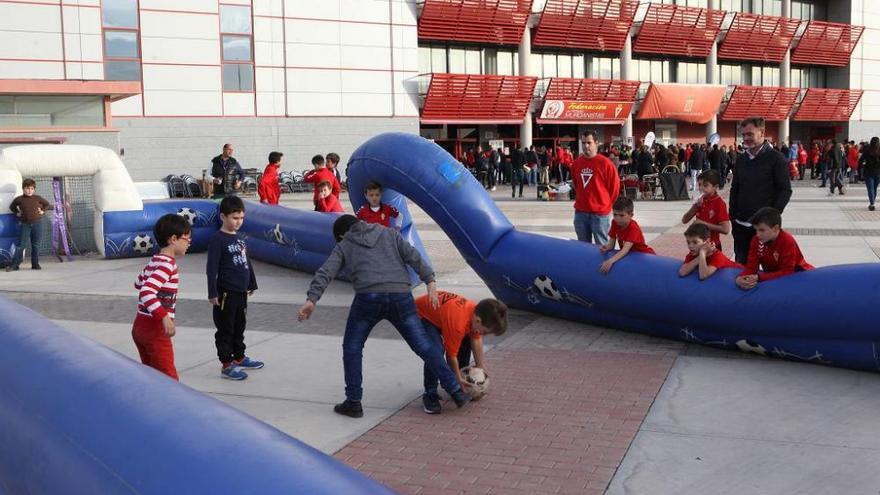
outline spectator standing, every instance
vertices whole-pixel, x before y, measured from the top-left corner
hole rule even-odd
[[[861,161],[863,176],[867,189],[869,202],[869,211],[875,211],[875,203],[878,187],[880,183],[880,138],[876,137],[871,137],[870,145],[866,147],[860,161]]]
[[[523,198],[523,189],[524,181],[526,180],[524,171],[525,163],[525,159],[523,151],[515,147],[511,153],[511,177],[510,181],[512,189],[512,198],[516,198],[516,192],[517,184],[519,187],[519,197]]]
[[[539,159],[536,151],[534,145],[533,145],[528,148],[526,155],[526,162],[529,169],[528,178],[528,185],[532,186],[537,184],[537,171]]]
[[[761,208],[770,206],[782,213],[792,195],[788,163],[784,156],[773,148],[764,138],[765,121],[760,117],[749,117],[739,123],[742,132],[744,152],[737,157],[729,199],[729,215],[732,222],[732,230],[736,262],[746,264],[754,230],[749,220]]]
[[[212,163],[211,174],[214,178],[214,199],[221,199],[229,195],[234,195],[239,189],[244,178],[244,173],[240,164],[233,156],[234,149],[232,144],[227,143],[223,145],[222,153],[212,159]]]
[[[281,188],[278,179],[278,170],[280,167],[283,154],[274,150],[268,157],[268,163],[261,177],[258,187],[258,193],[261,203],[273,205],[278,205],[281,194]]]
[[[578,240],[585,242],[595,242],[601,246],[608,245],[612,206],[619,193],[620,181],[617,171],[609,159],[598,154],[597,134],[593,131],[586,131],[582,137],[583,155],[579,156],[570,167],[574,188],[576,192],[574,225]]]
[[[829,175],[830,187],[829,196],[833,196],[836,188],[841,196],[845,194],[843,182],[847,166],[845,153],[842,147],[842,143],[838,143],[836,140],[832,140],[831,147],[829,151]]]
[[[849,183],[852,184],[857,183],[859,179],[858,175],[859,161],[859,150],[854,141],[849,141],[847,151],[846,159],[849,169],[846,174],[850,177]]]
[[[688,166],[692,181],[691,190],[696,192],[698,185],[698,176],[702,171],[705,158],[702,149],[695,145],[690,149],[692,150],[688,159]]]

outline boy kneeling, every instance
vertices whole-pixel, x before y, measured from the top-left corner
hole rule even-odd
[[[502,335],[507,329],[507,306],[502,302],[495,299],[485,299],[477,303],[450,292],[438,291],[439,306],[435,308],[427,295],[419,297],[415,301],[418,313],[427,332],[436,345],[444,349],[447,362],[463,388],[467,389],[467,384],[461,372],[461,367],[469,365],[472,350],[476,367],[484,369],[482,335]],[[424,369],[424,381],[423,410],[428,414],[437,414],[441,412],[440,398],[437,390],[438,380],[426,362]]]
[[[781,215],[779,211],[771,207],[764,207],[757,211],[750,220],[757,234],[751,240],[746,268],[736,279],[736,283],[741,289],[748,290],[753,289],[760,282],[771,280],[795,273],[815,269],[804,258],[794,237],[790,234],[781,229]]]
[[[707,225],[700,223],[695,223],[690,225],[684,234],[689,252],[679,270],[679,275],[683,277],[687,276],[697,269],[700,280],[705,280],[714,274],[720,268],[742,268],[742,266],[729,259],[717,248],[715,243],[711,241],[711,232]]]

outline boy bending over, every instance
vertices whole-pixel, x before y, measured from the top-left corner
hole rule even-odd
[[[754,227],[756,234],[751,240],[746,268],[736,279],[736,283],[741,289],[748,290],[753,289],[760,282],[771,280],[795,273],[815,269],[804,258],[794,237],[781,229],[781,213],[773,207],[764,207],[757,211],[749,221]]]
[[[656,254],[654,250],[646,244],[641,230],[637,222],[633,219],[634,207],[632,200],[625,197],[620,197],[613,203],[613,221],[609,233],[609,243],[599,248],[601,253],[606,253],[614,248],[615,244],[619,242],[620,250],[601,264],[599,271],[603,274],[607,274],[615,263],[623,258],[631,251],[652,254]]]

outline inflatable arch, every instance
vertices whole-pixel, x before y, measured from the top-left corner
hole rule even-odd
[[[608,276],[599,275],[598,267],[605,258],[594,245],[571,240],[564,240],[516,230],[481,186],[462,165],[436,144],[414,135],[394,133],[374,137],[355,150],[348,165],[350,191],[360,191],[366,182],[374,180],[414,201],[440,225],[470,265],[496,296],[512,307],[578,321],[684,341],[733,348],[759,354],[872,371],[880,371],[880,328],[871,310],[840,310],[840,303],[857,294],[869,301],[880,297],[880,264],[859,264],[825,267],[761,284],[747,293],[734,286],[735,270],[727,269],[702,282],[695,276],[680,278],[677,273],[681,260],[633,252],[617,264]],[[365,202],[360,194],[350,193],[355,209]]]

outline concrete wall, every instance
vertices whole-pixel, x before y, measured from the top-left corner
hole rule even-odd
[[[227,118],[114,118],[114,126],[119,129],[119,148],[124,149],[124,161],[135,181],[158,180],[166,175],[188,173],[199,178],[203,169],[210,169],[210,160],[221,152],[223,144],[228,142],[234,145],[234,155],[245,168],[265,168],[269,151],[279,151],[285,154],[282,169],[301,170],[311,169],[310,160],[313,155],[335,152],[341,156],[343,168],[353,150],[370,137],[380,133],[393,131],[419,134],[418,117],[382,118],[355,117],[335,118],[326,117],[298,118]]]

